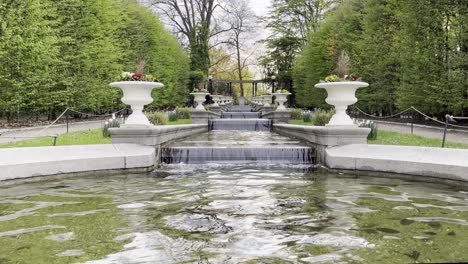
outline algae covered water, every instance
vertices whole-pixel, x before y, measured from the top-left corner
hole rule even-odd
[[[349,178],[317,171],[311,171],[301,166],[269,167],[226,165],[221,166],[203,164],[168,166],[151,174],[80,177],[0,187],[0,263],[251,263],[392,263],[455,262],[468,261],[468,193],[439,185],[369,177]]]

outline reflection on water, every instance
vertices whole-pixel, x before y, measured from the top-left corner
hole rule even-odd
[[[468,240],[468,194],[439,185],[407,182],[399,180],[368,178],[345,178],[321,172],[308,172],[304,166],[251,167],[247,165],[213,166],[204,164],[195,166],[168,166],[150,175],[131,175],[73,178],[37,183],[32,183],[0,188],[0,263],[229,263],[390,263],[467,261]]]

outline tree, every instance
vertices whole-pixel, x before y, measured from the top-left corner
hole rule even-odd
[[[199,70],[208,75],[209,63],[209,39],[221,33],[231,30],[229,29],[221,29],[214,16],[215,12],[222,7],[222,4],[216,0],[150,0],[151,4],[155,7],[170,20],[176,29],[176,33],[181,34],[188,40],[188,44],[190,51],[191,70]]]
[[[248,39],[249,35],[253,32],[254,28],[254,13],[253,13],[245,0],[232,1],[229,7],[230,12],[230,16],[229,23],[231,28],[232,28],[230,37],[227,43],[230,46],[235,49],[235,57],[237,69],[237,77],[240,81],[240,96],[244,98],[244,86],[242,82],[243,78],[243,73],[246,69],[248,72],[248,61],[251,56],[253,52],[251,51],[246,56],[246,46],[248,46]]]
[[[370,84],[369,88],[359,89],[357,95],[359,99],[358,106],[368,113],[379,113],[385,115],[391,115],[396,108],[396,92],[400,83],[400,67],[398,37],[400,25],[397,14],[399,6],[397,0],[367,0],[364,5],[362,25],[363,29],[361,39],[356,42],[357,51],[356,66],[356,73],[364,80]]]
[[[293,75],[297,101],[298,106],[329,108],[329,106],[325,103],[326,93],[323,89],[315,89],[314,85],[327,76],[335,71],[337,62],[341,51],[347,51],[351,59],[352,63],[350,70],[352,73],[357,69],[359,53],[356,43],[360,40],[362,32],[362,13],[364,0],[349,0],[339,5],[329,13],[316,32],[311,32],[309,36],[309,40],[303,51],[294,66]]]

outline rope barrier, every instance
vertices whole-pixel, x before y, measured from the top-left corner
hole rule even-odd
[[[119,113],[128,108],[126,107],[116,112],[111,113],[109,114],[101,115],[97,115],[84,113],[68,108],[67,108],[61,113],[59,117],[46,127],[36,133],[35,134],[35,135],[39,135],[40,134],[51,127],[52,126],[59,120],[69,111],[81,114],[86,115],[93,117],[100,117],[111,116],[115,114]]]
[[[446,125],[446,123],[433,118],[427,115],[413,106],[410,107],[396,114],[388,116],[377,116],[369,114],[365,112],[356,106],[353,107],[358,110],[361,113],[367,116],[380,119],[385,119],[394,117],[402,114],[411,110],[413,110],[425,117],[425,118],[433,121],[440,124],[445,125]],[[449,122],[448,126],[456,127],[459,128],[463,128],[468,129],[468,126],[463,126],[451,124]]]

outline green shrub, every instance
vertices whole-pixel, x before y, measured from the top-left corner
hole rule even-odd
[[[312,114],[310,113],[304,113],[303,116],[303,121],[306,122],[312,122]]]
[[[299,120],[303,119],[303,110],[301,109],[294,108],[290,108],[291,112],[291,119],[294,120]]]
[[[366,120],[367,121],[359,122],[358,123],[359,127],[367,128],[371,128],[371,130],[367,138],[369,140],[376,140],[378,135],[378,130],[377,125],[374,121]]]
[[[330,110],[317,109],[314,113],[312,119],[313,124],[316,126],[325,126],[330,120],[335,113],[335,111],[334,109]]]
[[[110,137],[109,128],[116,128],[120,127],[120,124],[118,120],[114,118],[110,120],[106,122],[105,122],[102,133],[103,133],[103,137],[107,138]]]
[[[170,122],[174,122],[178,120],[178,115],[176,113],[172,112],[171,111],[168,115],[169,119]]]
[[[169,123],[168,116],[163,112],[151,112],[153,113],[148,113],[147,116],[150,122],[155,125],[165,125]]]
[[[190,119],[191,115],[191,108],[185,107],[177,107],[175,111],[176,114],[178,119]]]

